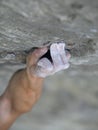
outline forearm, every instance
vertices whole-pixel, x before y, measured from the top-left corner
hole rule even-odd
[[[27,67],[24,69],[20,70],[15,73],[14,74],[9,82],[8,86],[4,93],[0,98],[0,130],[8,130],[10,127],[18,117],[24,113],[25,113],[31,110],[33,106],[37,101],[39,98],[41,94],[43,82],[44,78],[39,77],[41,76],[36,76],[35,71],[35,69],[37,65],[38,60],[48,51],[47,47],[43,48],[37,49],[36,50],[28,55],[27,60]]]
[[[8,130],[15,120],[17,119],[18,115],[19,114],[17,114],[12,110],[11,106],[10,97],[9,99],[9,95],[6,91],[0,98],[0,130]]]
[[[42,87],[43,79],[44,78],[40,78],[33,76],[32,77],[28,71],[27,73],[27,69],[24,69],[16,71],[9,82],[8,86],[4,93],[0,98],[0,130],[8,130],[10,127],[15,121],[18,117],[24,113],[25,113],[31,110],[33,105],[35,104],[38,99],[39,99]],[[38,80],[39,80],[38,83],[37,80]],[[37,83],[36,85],[36,81]]]
[[[25,69],[21,70],[20,70],[15,73],[14,74],[9,82],[7,89],[5,91],[0,98],[0,130],[8,130],[10,127],[14,122],[21,114],[15,109],[18,104],[14,102],[16,101],[14,100],[18,97],[15,97],[15,90],[17,87],[17,86],[19,87],[24,84],[24,79],[26,78],[27,78],[25,73]],[[25,84],[27,84],[26,81],[25,79]],[[21,82],[19,81],[22,80]],[[21,79],[22,77],[23,79]],[[18,98],[17,100],[19,100]]]

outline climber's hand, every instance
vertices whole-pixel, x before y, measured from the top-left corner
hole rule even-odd
[[[50,48],[50,52],[52,59],[53,62],[51,62],[48,58],[44,58],[40,59],[37,63],[37,66],[36,66],[34,71],[33,71],[36,76],[37,74],[37,76],[45,78],[47,76],[52,75],[61,70],[67,69],[69,67],[69,63],[70,55],[69,53],[65,51],[65,43],[58,43],[60,44],[55,43],[51,45]]]

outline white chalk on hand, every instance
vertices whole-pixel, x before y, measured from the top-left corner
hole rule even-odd
[[[69,66],[69,58],[66,53],[65,48],[65,43],[61,43],[57,44],[58,43],[53,43],[50,47],[50,54],[53,62],[52,62],[47,58],[45,57],[39,60],[36,67],[35,73],[37,76],[45,78],[46,77],[50,75],[52,75],[61,70],[67,69]]]

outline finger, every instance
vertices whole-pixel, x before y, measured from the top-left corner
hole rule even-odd
[[[58,46],[58,50],[62,60],[64,64],[67,64],[68,62],[69,57],[68,56],[65,50],[65,43],[59,43]]]
[[[46,58],[43,58],[39,60],[37,64],[34,68],[34,70],[32,67],[32,74],[37,76],[40,77],[45,77],[49,75],[50,75],[51,71],[53,71],[53,66],[50,61]]]
[[[30,53],[27,58],[27,66],[31,66],[36,64],[39,58],[46,53],[48,49],[46,48],[48,47],[42,47],[44,48],[40,48],[33,51],[35,52]]]
[[[50,61],[46,58],[43,58],[39,60],[37,64],[39,66],[45,70],[51,71],[52,69],[53,71],[53,66]]]
[[[68,63],[64,65],[61,65],[57,68],[56,68],[54,73],[58,72],[65,69],[69,68],[70,64]]]
[[[63,68],[64,69],[65,69],[69,68],[70,64],[68,63],[64,65]]]
[[[54,66],[57,67],[60,65],[63,65],[63,63],[58,50],[58,45],[59,44],[55,43],[51,45],[50,48],[50,52],[53,62]]]

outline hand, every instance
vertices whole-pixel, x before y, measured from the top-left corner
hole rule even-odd
[[[52,75],[61,70],[67,69],[69,67],[69,63],[68,63],[70,58],[70,54],[65,51],[65,43],[58,43],[60,44],[55,43],[51,45],[50,48],[50,52],[52,59],[53,62],[50,62],[49,59],[45,58],[40,59],[37,63],[37,66],[36,66],[34,71],[32,72],[37,76],[45,78],[47,76]]]
[[[18,71],[15,73],[14,74],[9,82],[8,87],[0,98],[0,129],[4,130],[8,130],[8,129],[18,117],[22,114],[27,112],[31,110],[33,106],[37,101],[39,98],[41,94],[42,86],[44,77],[56,73],[56,72],[69,67],[69,65],[68,61],[70,57],[70,55],[66,54],[65,49],[64,51],[65,45],[64,43],[56,44],[57,43],[50,45],[51,58],[52,56],[53,63],[52,63],[46,58],[39,59],[47,52],[48,49],[46,48],[37,49],[32,53],[29,54],[27,58],[27,67]]]
[[[16,71],[10,80],[7,88],[4,93],[0,96],[0,130],[8,130],[15,120],[22,114],[27,112],[31,110],[33,106],[37,101],[39,98],[41,94],[43,81],[43,78],[38,77],[34,75],[31,72],[31,67],[33,71],[34,70],[36,66],[37,62],[41,56],[45,54],[47,52],[47,48],[40,48],[42,49],[37,49],[32,53],[29,54],[27,58],[27,67],[23,69]]]
[[[10,81],[7,89],[10,94],[13,108],[16,112],[20,114],[23,113],[30,111],[35,103],[36,103],[39,98],[41,94],[43,82],[44,79],[35,75],[34,75],[33,71],[34,71],[38,61],[40,57],[46,53],[47,52],[47,48],[46,47],[42,47],[44,48],[37,49],[33,52],[28,55],[27,60],[27,67],[24,69],[17,71],[12,77]]]

